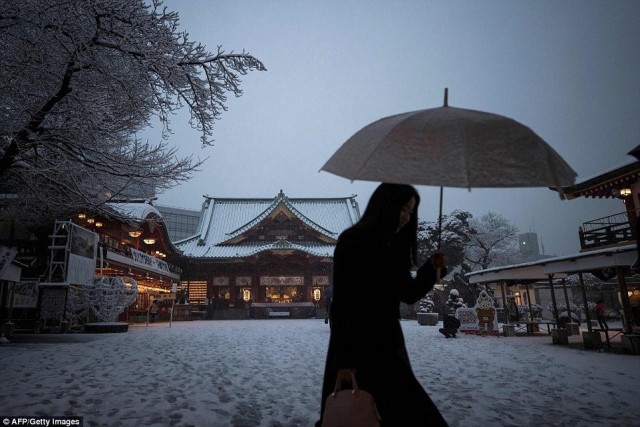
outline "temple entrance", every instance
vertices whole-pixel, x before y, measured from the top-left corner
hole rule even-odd
[[[300,276],[260,276],[260,283],[261,287],[264,287],[264,302],[271,303],[283,303],[304,302],[304,277]]]
[[[267,286],[265,289],[265,301],[268,302],[282,303],[303,302],[303,291],[302,286]]]

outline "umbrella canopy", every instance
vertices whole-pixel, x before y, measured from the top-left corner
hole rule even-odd
[[[353,180],[364,180],[396,183],[467,188],[528,187],[553,186],[560,189],[564,186],[573,185],[577,174],[553,148],[528,127],[510,118],[485,112],[449,107],[445,91],[445,106],[410,112],[383,118],[364,127],[345,142],[323,166],[322,170]]]

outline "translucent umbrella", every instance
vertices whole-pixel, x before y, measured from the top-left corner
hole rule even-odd
[[[553,148],[528,127],[508,117],[490,113],[448,106],[448,90],[445,89],[444,106],[385,117],[366,126],[357,132],[343,144],[320,169],[349,179],[420,185],[441,186],[439,227],[441,232],[442,208],[442,188],[446,186],[464,188],[536,187],[554,186],[563,198],[562,187],[574,184],[577,174]]]

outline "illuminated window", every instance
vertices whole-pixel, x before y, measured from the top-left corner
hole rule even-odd
[[[181,287],[183,288],[188,287],[188,298],[190,303],[204,303],[207,296],[207,281],[190,281],[188,282],[181,282]]]

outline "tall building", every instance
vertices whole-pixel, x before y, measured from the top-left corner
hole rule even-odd
[[[540,256],[540,252],[538,238],[537,233],[533,232],[529,232],[518,235],[519,245],[522,261],[526,262],[538,260]]]
[[[177,242],[193,236],[196,234],[201,214],[200,210],[189,209],[165,206],[155,205],[155,208],[162,214],[163,220],[171,241],[173,242]]]

